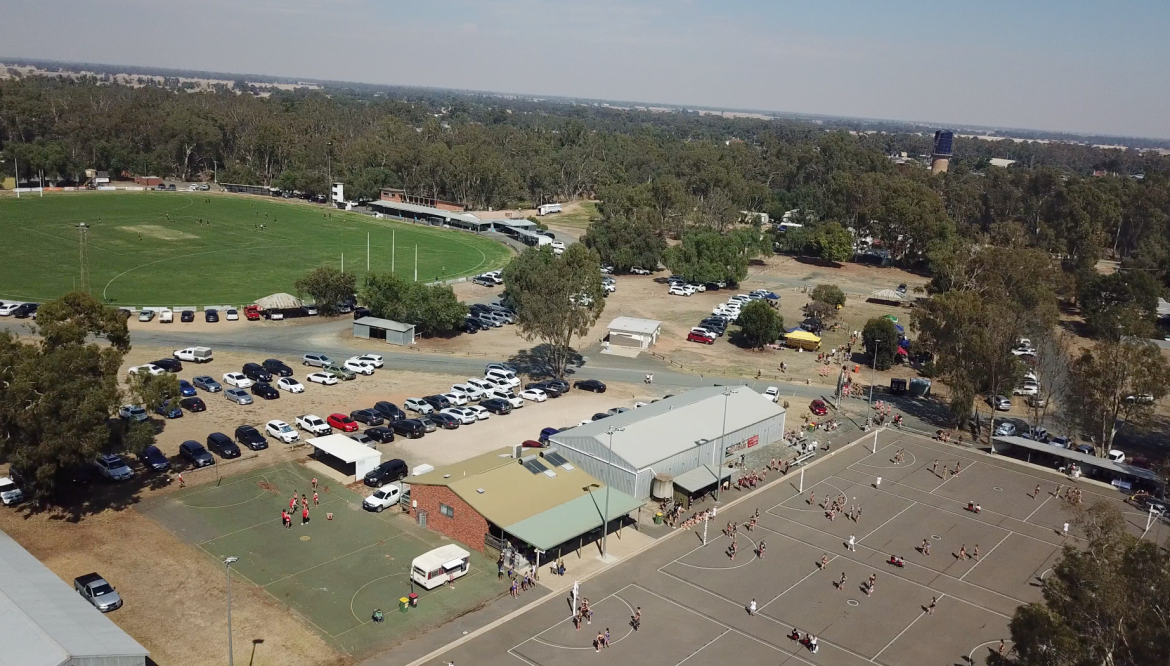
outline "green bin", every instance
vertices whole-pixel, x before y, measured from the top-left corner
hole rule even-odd
[[[408,611],[409,607],[409,600],[406,596],[399,599],[400,611],[404,613]]]
[[[663,515],[661,512],[657,512],[654,516],[653,520],[655,524],[659,525],[663,523]]]

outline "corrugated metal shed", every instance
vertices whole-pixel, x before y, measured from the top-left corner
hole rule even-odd
[[[353,322],[353,335],[360,338],[375,339],[385,339],[388,343],[403,346],[414,344],[415,325],[374,317],[363,317]]]
[[[742,450],[770,444],[784,437],[785,410],[747,386],[700,388],[633,410],[560,432],[549,438],[566,458],[603,482],[638,498],[649,497],[654,473],[665,473],[677,477],[703,465],[716,465],[739,455]]]
[[[0,531],[0,666],[57,666],[61,664],[84,664],[88,666],[144,666],[148,651],[95,608],[82,599],[74,590],[6,534]]]
[[[580,494],[576,498],[514,524],[504,527],[506,532],[535,547],[546,551],[601,527],[604,510],[606,506],[606,490],[602,489]],[[608,501],[609,509],[607,522],[618,519],[638,509],[644,503],[627,494],[611,488]]]

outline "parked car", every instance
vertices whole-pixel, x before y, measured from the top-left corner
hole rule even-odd
[[[465,395],[457,394],[452,392],[452,393],[439,394],[448,401],[451,406],[463,406],[468,403],[468,399]]]
[[[436,411],[454,406],[452,402],[443,395],[430,395],[421,399],[431,406]]]
[[[393,459],[382,463],[377,467],[366,474],[363,478],[365,485],[372,487],[380,487],[386,484],[401,480],[407,476],[409,472],[407,465],[402,459]]]
[[[415,420],[419,421],[424,427],[424,433],[430,433],[435,432],[438,428],[436,422],[432,420],[431,416],[418,416]]]
[[[139,313],[138,318],[138,322],[149,322],[153,320],[155,314],[154,311],[148,310],[144,310]]]
[[[324,385],[334,385],[338,383],[338,379],[334,374],[327,372],[315,372],[306,376],[307,381]]]
[[[162,416],[167,419],[174,419],[183,417],[183,412],[181,408],[178,404],[172,404],[168,399],[154,409],[155,413]]]
[[[291,377],[293,374],[293,370],[285,363],[277,359],[267,359],[260,364],[263,368],[274,376],[283,377]]]
[[[181,408],[193,413],[206,411],[206,404],[200,397],[188,397],[180,400],[179,405]]]
[[[29,318],[30,316],[34,318],[39,307],[39,304],[35,303],[23,303],[14,310],[12,314],[13,317],[19,319]]]
[[[190,323],[194,321],[195,317],[195,312],[192,310],[183,310],[180,314],[180,321],[184,323]]]
[[[696,342],[712,345],[716,339],[712,335],[704,331],[700,332],[692,329],[688,334],[687,341]]]
[[[253,380],[241,373],[233,372],[229,372],[222,375],[223,383],[238,388],[245,389],[249,388],[254,384]]]
[[[339,413],[334,413],[327,417],[326,422],[332,427],[342,432],[353,432],[358,431],[359,427],[356,421],[347,415]]]
[[[476,417],[478,421],[487,420],[491,414],[486,408],[478,405],[469,405],[470,406],[463,408],[472,412]]]
[[[1012,403],[1006,396],[1000,395],[990,396],[987,399],[988,403],[997,411],[1009,411],[1012,407]]]
[[[179,379],[179,389],[181,397],[189,397],[197,395],[197,392],[195,388],[191,383],[184,379]]]
[[[169,461],[157,446],[151,445],[143,450],[138,456],[139,461],[146,469],[157,472],[169,469]]]
[[[395,404],[385,401],[378,401],[374,407],[385,420],[390,422],[407,418],[406,413]]]
[[[1017,432],[1017,426],[1012,421],[1002,421],[996,425],[994,432],[994,436],[1014,436]]]
[[[376,368],[382,368],[384,365],[384,360],[382,356],[375,354],[365,354],[353,357],[349,360],[354,360],[360,362],[369,364]]]
[[[235,309],[227,309],[226,312],[226,321],[238,321],[239,317],[239,312]]]
[[[317,354],[312,353],[303,355],[302,359],[303,365],[308,366],[323,367],[332,364],[333,362],[331,358],[323,354]]]
[[[426,417],[438,427],[451,430],[456,429],[463,423],[462,419],[441,411]]]
[[[203,445],[193,440],[189,440],[182,443],[179,448],[179,452],[180,456],[191,463],[193,467],[198,468],[214,464],[214,460],[210,453],[205,449]]]
[[[402,494],[402,490],[400,486],[395,484],[388,484],[381,487],[372,494],[364,499],[362,505],[364,509],[376,512],[381,512],[387,508],[397,505],[401,499]]]
[[[778,387],[773,386],[769,386],[764,391],[763,395],[771,401],[775,403],[779,401],[779,391]]]
[[[346,381],[355,379],[356,373],[345,366],[334,363],[332,363],[322,367],[322,370],[330,373],[341,379],[346,380]]]
[[[192,384],[197,388],[213,393],[222,391],[222,385],[211,377],[209,376],[198,376],[191,379]]]
[[[272,382],[272,374],[265,369],[262,365],[254,363],[246,363],[242,368],[242,374],[246,377],[256,382]]]
[[[173,311],[169,310],[164,310],[159,312],[159,323],[173,323],[174,321]]]
[[[385,426],[375,426],[377,427],[368,428],[365,432],[365,434],[375,441],[381,443],[389,443],[394,441],[394,432],[392,428]]]
[[[373,365],[369,363],[358,361],[353,358],[346,360],[342,366],[354,373],[365,375],[373,375],[375,369]]]
[[[523,387],[527,390],[539,390],[546,394],[546,398],[558,398],[564,393],[559,386],[547,381],[541,381],[539,382],[530,382]]]
[[[596,393],[604,393],[606,390],[606,385],[598,380],[587,379],[573,382],[572,386],[575,388],[590,391]]]
[[[122,607],[123,601],[114,588],[105,579],[95,572],[74,579],[75,590],[88,602],[103,613],[112,611]]]
[[[435,411],[434,407],[421,398],[409,398],[403,402],[405,409],[421,414],[429,414]]]
[[[251,304],[244,307],[244,314],[245,318],[250,321],[258,321],[261,317],[261,312],[259,306],[254,304]]]
[[[99,473],[105,478],[112,481],[125,481],[133,478],[134,474],[130,467],[117,455],[113,454],[105,454],[98,456],[95,460],[95,465]]]
[[[480,402],[479,405],[490,412],[499,415],[509,414],[513,409],[512,405],[505,400],[497,398],[490,398]]]
[[[350,416],[353,419],[368,426],[378,426],[383,424],[384,420],[375,409],[360,409],[351,411]]]
[[[224,391],[225,398],[240,405],[248,405],[253,404],[253,400],[250,394],[245,389],[239,388],[231,388]]]
[[[177,373],[184,369],[180,360],[172,358],[164,358],[152,362],[151,364],[163,369],[164,371],[172,373]]]
[[[535,388],[529,388],[531,389],[526,389],[520,392],[519,397],[524,400],[528,400],[536,402],[543,402],[548,399],[548,395],[542,390]]]
[[[292,393],[304,393],[304,386],[294,378],[290,377],[282,377],[276,381],[276,388]]]
[[[828,412],[828,408],[825,402],[820,399],[814,399],[809,406],[810,411],[815,415],[820,416],[826,415]]]
[[[693,286],[684,284],[676,284],[669,287],[668,292],[669,295],[689,296],[693,295],[697,290]]]
[[[258,429],[251,425],[241,425],[234,430],[235,440],[239,445],[245,446],[252,450],[260,450],[268,448],[268,443],[266,438]]]
[[[473,388],[481,393],[476,399],[482,399],[486,393],[498,387],[495,383],[482,378],[469,378],[464,386]]]
[[[425,425],[419,419],[402,419],[391,422],[390,425],[396,435],[402,435],[411,438],[416,438],[424,436],[426,431]]]
[[[280,393],[268,383],[262,381],[255,384],[251,387],[251,393],[266,400],[280,399]]]
[[[299,440],[299,434],[290,426],[286,422],[279,420],[271,420],[265,424],[265,431],[268,435],[285,443],[291,443]]]
[[[156,376],[164,374],[165,370],[155,365],[149,363],[144,365],[129,367],[127,375],[133,375],[142,372]]]
[[[332,433],[332,429],[325,420],[314,414],[307,414],[298,416],[294,420],[296,426],[302,430],[318,436],[328,435]]]
[[[118,413],[120,418],[133,420],[134,421],[145,421],[149,418],[145,409],[140,406],[134,405],[125,405],[120,408]]]
[[[652,272],[645,268],[637,266],[632,266],[629,270],[630,274],[641,275],[648,275]]]
[[[208,323],[215,323],[219,321],[218,311],[214,309],[206,309],[205,312],[205,321]]]
[[[214,432],[207,436],[206,444],[208,449],[220,455],[221,458],[228,459],[240,457],[241,451],[237,445],[226,434],[218,432]]]
[[[475,423],[478,419],[475,412],[461,407],[452,407],[441,410],[439,413],[458,419],[461,424],[466,425]]]
[[[1120,450],[1116,449],[1112,449],[1108,451],[1107,458],[1111,461],[1117,463],[1124,463],[1126,460],[1126,455]]]
[[[510,388],[514,388],[519,387],[521,383],[514,372],[501,368],[490,368],[485,373],[485,379],[499,384],[503,384]]]

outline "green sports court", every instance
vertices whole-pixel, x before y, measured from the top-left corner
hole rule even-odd
[[[282,526],[281,509],[287,507],[294,492],[307,495],[312,505],[311,470],[291,462],[208,484],[188,488],[141,504],[138,509],[216,561],[231,556],[240,558],[232,567],[237,582],[259,586],[314,627],[336,649],[358,657],[382,649],[436,627],[507,592],[495,575],[495,564],[471,550],[471,572],[457,581],[453,588],[440,587],[430,591],[409,584],[408,574],[413,558],[452,541],[419,527],[391,509],[379,514],[361,509],[362,495],[326,480],[319,485],[320,506],[310,506],[310,522],[303,526],[298,508],[291,530]],[[413,590],[419,595],[419,606],[400,613],[399,600]],[[383,610],[386,620],[382,624],[370,621],[374,608]]]

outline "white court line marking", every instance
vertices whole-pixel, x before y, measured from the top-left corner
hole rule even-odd
[[[535,664],[529,660],[513,652],[516,649],[528,642],[536,639],[542,634],[554,628],[562,622],[572,619],[573,615],[570,615],[558,620],[541,631],[534,634],[507,650],[508,653],[533,666],[540,666],[539,664]],[[599,604],[611,597],[615,596],[632,586],[641,587],[631,583],[609,594],[596,602]]]
[[[912,468],[917,463],[916,458],[912,452],[907,451],[913,461],[902,464],[878,465],[872,465],[858,461],[850,464],[850,466],[855,465],[859,465],[879,469],[901,469]]]
[[[1030,524],[1029,522],[1030,518],[1044,506],[1051,497],[1051,495],[1048,495],[1043,502],[1032,511],[1022,522]]]
[[[977,567],[984,559],[988,557],[1005,541],[1014,533],[1010,532],[986,553],[980,559],[976,560],[975,564],[958,579],[961,581]]]
[[[917,616],[913,621],[879,651],[874,655],[873,659],[876,659],[887,649],[912,627],[922,617],[928,614],[928,613],[924,611]],[[946,597],[947,595],[943,592],[936,600],[936,601]]]
[[[911,500],[906,500],[911,502],[911,504],[903,509],[873,530],[860,538],[858,541],[862,541],[878,531],[883,527],[910,509],[919,504],[917,501]]]
[[[533,636],[530,640],[552,648],[574,650],[586,650],[593,646],[575,647],[546,641],[537,636]],[[633,627],[627,625],[627,633],[620,638],[610,642],[611,646],[616,644],[629,637],[634,631]],[[630,612],[631,618],[635,613],[635,609],[625,600],[620,595],[614,594],[613,596],[624,604]],[[608,599],[607,597],[595,605],[599,605]]]
[[[810,577],[822,571],[820,568],[817,568],[784,590],[771,600],[759,607],[758,611],[761,611],[771,603],[778,599],[788,592],[790,591]],[[835,554],[826,564],[826,566],[834,561],[839,557]]]
[[[725,629],[725,631],[721,634],[693,652],[682,660],[675,665],[680,666],[689,659],[720,639],[728,633],[730,633],[731,629]]]
[[[811,508],[802,508],[785,506],[784,502],[788,501],[795,498],[803,498],[803,493],[797,493],[765,511],[765,513],[771,513],[772,509],[778,508],[785,508],[791,510],[810,512],[823,512],[827,510],[819,505],[815,505]],[[811,486],[810,487],[810,493],[814,491],[812,489],[821,484],[827,485],[835,490],[841,495],[846,495],[846,493],[836,486],[828,482],[828,478],[842,478],[835,475],[831,475]],[[857,482],[850,482],[856,485]]]
[[[956,474],[950,474],[945,480],[933,489],[927,492],[932,495],[944,485],[951,480],[957,476]],[[969,469],[975,465],[978,461],[971,461],[971,462],[967,469]]]

